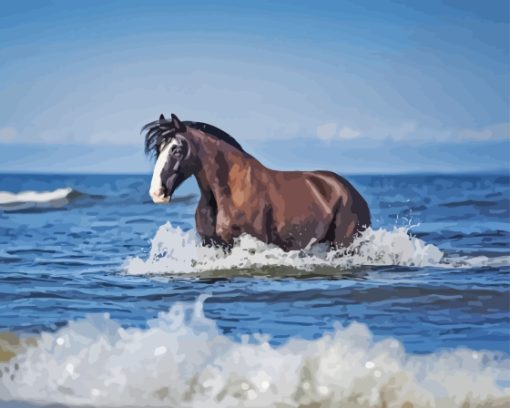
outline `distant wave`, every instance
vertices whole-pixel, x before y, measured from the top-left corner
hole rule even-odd
[[[393,337],[377,342],[364,324],[354,323],[315,340],[292,339],[282,346],[274,347],[261,335],[236,342],[222,334],[213,321],[204,317],[202,300],[192,304],[176,304],[167,312],[148,322],[148,329],[129,328],[125,329],[105,315],[69,322],[67,326],[54,333],[44,333],[29,340],[31,344],[11,352],[8,362],[0,363],[0,400],[32,401],[41,404],[58,403],[68,405],[106,406],[243,407],[286,407],[327,406],[444,408],[461,407],[507,407],[510,402],[510,360],[501,354],[465,349],[448,350],[420,356],[406,353],[401,343]]]
[[[11,211],[16,211],[59,208],[63,207],[76,199],[88,196],[88,195],[79,191],[73,189],[69,187],[65,187],[50,191],[25,191],[17,193],[14,193],[6,191],[0,191],[0,210]],[[90,197],[97,197],[95,196],[89,196]]]
[[[129,274],[167,274],[200,273],[208,271],[236,271],[257,268],[262,268],[264,273],[268,273],[264,268],[278,267],[278,273],[285,274],[284,266],[291,270],[316,271],[320,273],[337,272],[364,266],[394,266],[427,267],[425,266],[467,268],[474,267],[510,265],[510,257],[506,256],[490,258],[484,256],[472,257],[448,257],[437,247],[409,234],[408,228],[402,227],[389,231],[385,229],[368,229],[361,234],[346,251],[329,251],[324,247],[318,246],[308,250],[292,251],[286,252],[275,246],[266,244],[248,235],[243,235],[236,240],[231,253],[226,254],[220,249],[202,247],[193,231],[183,231],[168,223],[160,227],[152,241],[151,249],[147,259],[131,258],[126,262],[125,269]]]

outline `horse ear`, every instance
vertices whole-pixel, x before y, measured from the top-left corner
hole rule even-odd
[[[165,118],[163,114],[161,114],[159,118],[160,121],[165,120]]]
[[[185,132],[186,128],[186,127],[179,119],[176,115],[172,113],[171,116],[173,125],[177,132]]]

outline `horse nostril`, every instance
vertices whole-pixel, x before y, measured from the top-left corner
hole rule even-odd
[[[152,198],[159,197],[164,197],[168,196],[168,192],[166,188],[162,187],[160,189],[156,190],[151,190],[150,189],[149,194]]]

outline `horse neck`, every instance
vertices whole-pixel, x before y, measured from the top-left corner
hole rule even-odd
[[[189,133],[195,146],[197,162],[196,170],[194,174],[202,194],[208,198],[213,198],[228,192],[229,189],[228,182],[229,173],[233,165],[252,166],[257,164],[261,166],[254,158],[223,141],[217,139],[205,133],[193,130]]]

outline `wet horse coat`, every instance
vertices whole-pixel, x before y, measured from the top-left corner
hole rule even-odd
[[[202,192],[196,212],[196,228],[205,244],[231,245],[234,238],[244,233],[249,234],[264,242],[274,244],[286,250],[306,248],[316,242],[327,242],[337,247],[349,245],[356,234],[370,225],[370,213],[366,202],[350,183],[335,173],[324,171],[301,172],[297,171],[278,171],[267,168],[252,156],[246,153],[236,141],[224,132],[210,125],[194,122],[182,122],[173,114],[171,120],[166,120],[162,114],[159,120],[146,125],[146,153],[155,152],[157,159],[150,191],[154,202],[169,202],[174,191],[186,178],[194,175]]]

